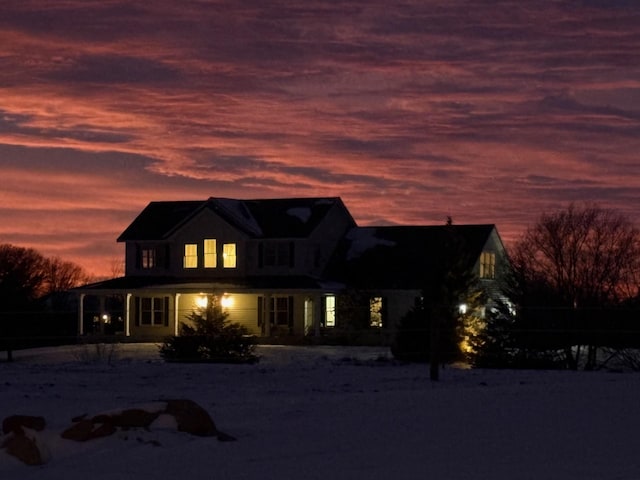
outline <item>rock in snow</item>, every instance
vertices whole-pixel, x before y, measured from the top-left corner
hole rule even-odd
[[[63,439],[80,442],[84,442],[112,435],[119,430],[166,428],[170,424],[177,431],[203,437],[216,437],[221,441],[236,440],[232,436],[218,431],[213,420],[204,408],[190,399],[171,399],[143,406],[97,414],[91,417],[84,415],[73,418],[73,424],[59,434]],[[3,419],[3,432],[7,435],[0,444],[8,453],[28,465],[42,465],[48,461],[48,452],[37,433],[44,430],[46,423],[44,417],[13,415]]]
[[[2,432],[7,435],[0,443],[0,448],[6,449],[7,453],[15,457],[28,465],[43,465],[48,459],[48,451],[40,441],[37,432],[44,430],[46,423],[44,418],[40,416],[15,415],[4,418],[2,425]]]

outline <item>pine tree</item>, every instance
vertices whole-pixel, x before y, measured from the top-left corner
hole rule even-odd
[[[228,321],[228,314],[222,306],[217,296],[211,295],[207,298],[207,306],[194,309],[187,317],[190,323],[182,323],[180,330],[181,335],[167,338],[160,348],[160,354],[166,361],[201,361],[234,363],[239,362],[255,362],[258,358],[255,354],[255,339],[244,326]]]

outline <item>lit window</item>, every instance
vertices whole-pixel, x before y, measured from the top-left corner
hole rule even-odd
[[[185,244],[184,259],[184,268],[186,269],[197,268],[198,264],[197,251],[197,244]]]
[[[336,321],[336,297],[333,295],[329,295],[325,297],[325,327],[335,327]]]
[[[228,244],[223,244],[223,268],[236,268],[236,244],[232,243]]]
[[[485,279],[495,279],[495,271],[496,257],[495,253],[486,252],[482,252],[480,258],[479,267],[480,265],[479,277]]]
[[[204,239],[204,268],[217,268],[216,240],[215,239]]]
[[[142,297],[140,301],[139,319],[141,325],[154,326],[162,326],[165,322],[165,299],[161,297]]]
[[[156,267],[156,250],[153,248],[143,248],[141,251],[141,267],[144,269],[150,269]]]
[[[371,297],[370,300],[370,326],[373,327],[378,327],[378,328],[382,327],[382,319],[383,301],[382,297]]]

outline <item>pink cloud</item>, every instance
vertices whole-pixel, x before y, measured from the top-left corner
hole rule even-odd
[[[495,222],[505,238],[513,239],[543,210],[584,199],[619,209],[640,223],[640,167],[636,157],[640,147],[640,8],[625,1],[618,5],[586,1],[566,4],[543,0],[534,6],[513,1],[448,3],[410,0],[392,8],[380,0],[342,4],[317,0],[306,2],[159,1],[142,4],[72,1],[54,5],[42,0],[28,0],[0,7],[0,89],[3,100],[0,110],[0,202],[15,228],[0,230],[0,241],[25,242],[99,268],[118,249],[114,239],[149,201],[180,198],[340,195],[360,223],[441,223],[450,215],[459,223]],[[85,229],[87,210],[98,227]]]

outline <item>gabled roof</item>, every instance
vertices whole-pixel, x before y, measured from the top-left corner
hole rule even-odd
[[[118,242],[129,241],[149,241],[166,239],[202,210],[208,208],[214,211],[232,225],[252,237],[261,238],[289,238],[306,237],[312,232],[334,206],[340,206],[349,217],[350,215],[339,197],[326,197],[243,200],[213,197],[203,201],[179,201],[151,202],[118,238]]]
[[[357,227],[348,232],[332,261],[327,274],[335,279],[358,288],[421,288],[430,271],[433,271],[448,252],[456,256],[456,261],[460,261],[465,269],[473,267],[495,227],[490,224],[479,225],[413,226]]]
[[[249,200],[243,201],[247,208],[260,226],[264,237],[271,238],[285,238],[290,237],[297,238],[308,237],[334,206],[339,206],[351,218],[350,214],[339,197],[329,197],[325,198],[299,198],[287,199]]]
[[[192,217],[203,205],[203,201],[168,201],[164,202],[151,202],[146,207],[117,239],[118,242],[130,240],[155,240],[165,238],[179,225],[183,223],[186,219]]]

